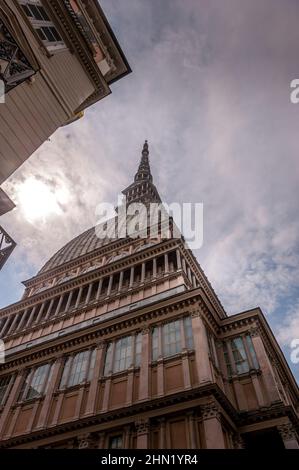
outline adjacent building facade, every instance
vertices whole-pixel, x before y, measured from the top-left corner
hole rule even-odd
[[[129,73],[130,67],[97,0],[1,0],[0,5],[0,185],[42,144],[61,126],[65,125],[81,117],[85,109],[110,94],[111,84]]]
[[[5,88],[5,103],[0,105],[0,184],[18,168],[38,147],[50,137],[57,128],[81,116],[84,109],[108,95],[112,83],[130,72],[130,68],[97,0],[1,0],[0,5],[0,76]]]
[[[257,308],[228,317],[216,294],[194,256],[186,245],[182,236],[166,236],[161,221],[147,237],[98,238],[93,228],[76,237],[54,255],[35,277],[25,282],[24,296],[20,301],[0,311],[0,333],[6,347],[6,361],[0,367],[0,448],[150,448],[154,449],[199,448],[299,448],[298,387],[282,353],[261,311]],[[126,203],[142,202],[147,206],[152,202],[160,202],[160,196],[154,184],[150,168],[147,141],[143,147],[141,161],[133,182],[124,192]]]

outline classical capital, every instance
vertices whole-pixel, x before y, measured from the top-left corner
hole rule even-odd
[[[90,433],[85,433],[79,436],[78,437],[78,448],[81,449],[92,449],[97,448],[98,441],[97,436]]]
[[[281,436],[284,441],[289,440],[296,439],[296,433],[293,425],[291,424],[293,423],[288,423],[284,424],[277,426],[277,428]]]
[[[249,333],[251,337],[254,337],[261,336],[261,334],[260,327],[256,326],[251,326],[249,330]]]
[[[220,411],[220,408],[217,403],[213,402],[209,402],[209,403],[201,405],[200,408],[203,419],[218,418],[219,420],[221,415]]]
[[[149,419],[145,418],[146,419],[141,419],[135,422],[135,426],[137,431],[137,434],[145,434],[149,432],[149,430],[150,424]]]

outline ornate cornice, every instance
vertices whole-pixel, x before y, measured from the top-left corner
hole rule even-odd
[[[156,256],[166,252],[175,246],[175,242],[161,242],[161,245],[154,246],[139,252],[130,254],[121,259],[98,268],[87,273],[83,273],[63,283],[50,287],[46,290],[23,299],[18,302],[11,305],[0,310],[0,318],[19,311],[31,306],[34,306],[59,294],[66,293],[77,287],[94,281],[111,274],[126,269],[139,263],[140,262],[147,261]],[[66,268],[62,271],[65,272]]]
[[[128,418],[130,422],[134,421],[138,427],[140,422],[140,430],[146,430],[148,417],[143,414],[150,413],[155,409],[160,410],[164,407],[168,407],[174,405],[201,398],[207,397],[212,395],[229,415],[233,422],[237,424],[238,420],[238,413],[224,394],[217,384],[209,384],[169,395],[142,402],[143,403],[136,403],[129,407],[124,407],[104,413],[99,413],[95,415],[78,419],[53,427],[51,427],[8,439],[0,441],[0,448],[8,448],[32,442],[36,443],[38,439],[45,439],[58,436],[68,432],[70,433],[75,432],[84,435],[95,432],[97,433],[103,430],[98,428],[101,424],[105,425],[118,419]],[[74,436],[67,436],[66,439],[74,439]],[[138,413],[142,413],[142,417],[138,417]],[[141,422],[141,419],[146,421]]]
[[[7,363],[0,365],[0,371],[8,370],[17,367],[21,365],[46,359],[50,359],[58,353],[66,353],[78,346],[86,347],[94,343],[95,345],[101,340],[106,339],[107,336],[114,336],[119,332],[123,333],[129,329],[137,329],[142,330],[143,324],[150,324],[163,316],[177,311],[179,316],[184,308],[188,312],[190,307],[200,299],[195,297],[180,299],[176,297],[158,301],[154,304],[135,310],[131,310],[119,318],[109,319],[100,328],[97,324],[89,327],[87,331],[82,331],[77,333],[73,333],[71,337],[62,336],[45,343],[35,346],[39,349],[31,353],[26,349],[22,352],[14,354],[16,357],[11,359],[7,356]],[[177,295],[184,296],[188,295],[188,291]],[[174,298],[175,302],[169,304]]]

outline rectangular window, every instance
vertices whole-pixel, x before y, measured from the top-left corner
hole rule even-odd
[[[36,31],[39,37],[50,51],[53,50],[62,48],[66,47],[60,35],[52,21],[50,19],[46,11],[43,6],[39,0],[18,0],[30,22]]]
[[[184,325],[185,337],[186,345],[187,349],[192,349],[194,348],[193,337],[192,325],[192,321],[190,316],[186,316],[188,317],[184,317]]]
[[[114,436],[109,439],[109,448],[112,449],[121,449],[123,446],[123,442],[122,435],[118,435],[120,436]]]
[[[256,355],[255,350],[253,345],[251,336],[250,335],[246,335],[246,340],[251,357],[254,368],[257,369],[259,368],[259,364]]]
[[[154,327],[152,331],[152,360],[155,361],[158,359],[159,351],[159,331],[158,327]]]
[[[162,326],[157,326],[152,329],[151,341],[152,349],[152,360],[156,361],[160,355],[163,357],[168,357],[182,352],[183,346],[182,333],[185,337],[185,347],[188,349],[194,349],[193,336],[191,316],[187,316],[182,319],[180,319],[167,323]],[[162,337],[162,351],[160,351],[159,342],[159,336],[160,332]]]
[[[140,333],[138,333],[135,339],[135,366],[138,367],[140,366],[141,362],[142,344],[142,334]]]
[[[66,360],[64,366],[61,378],[59,387],[60,389],[77,385],[82,383],[88,380],[89,381],[92,379],[94,371],[95,363],[96,349],[92,350],[88,350],[82,351],[78,353],[73,356],[69,356]]]
[[[124,370],[128,368],[132,365],[132,336],[122,338],[116,342],[115,349],[114,368],[114,372],[118,372]]]
[[[142,346],[142,334],[138,333],[137,335],[127,336],[119,339],[114,342],[109,343],[106,350],[104,373],[105,376],[114,373],[120,372],[127,369],[132,366],[139,367],[141,362]]]
[[[181,339],[181,335],[180,320],[177,320],[166,324],[162,326],[163,338],[163,354],[165,357],[173,355],[178,353],[182,351]]]
[[[250,335],[247,335],[234,338],[223,343],[224,356],[227,369],[229,377],[233,375],[234,369],[236,374],[241,374],[249,372],[250,366],[250,359],[252,364],[255,369],[258,369],[259,367],[253,344]],[[229,348],[231,349],[231,353],[233,361],[233,365],[231,362],[229,352]],[[251,357],[248,357],[247,351]],[[246,352],[246,345],[248,347]]]
[[[28,370],[20,391],[19,397],[19,401],[25,401],[29,400],[43,396],[46,392],[50,379],[51,372],[52,368],[52,364],[45,364],[33,369]]]
[[[70,387],[79,384],[85,380],[86,379],[88,363],[90,352],[91,351],[85,351],[77,354],[73,359],[73,361],[70,373],[68,380],[68,386]]]
[[[245,373],[249,371],[249,366],[242,338],[240,337],[239,337],[232,340],[231,341],[231,346],[234,360],[237,372],[237,374],[240,374]]]
[[[5,404],[7,397],[9,389],[10,390],[13,381],[12,376],[5,376],[0,379],[0,406],[2,406]]]

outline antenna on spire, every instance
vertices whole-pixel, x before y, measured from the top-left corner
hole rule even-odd
[[[146,139],[143,146],[142,154],[146,153],[147,154],[149,153],[148,146],[148,142]]]

